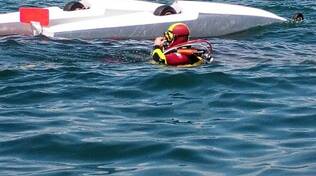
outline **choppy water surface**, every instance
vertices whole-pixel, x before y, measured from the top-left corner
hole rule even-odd
[[[289,0],[283,1],[238,1],[233,0],[224,2],[254,6],[272,11],[284,17],[289,17],[295,12],[300,11],[305,13],[306,21],[299,24],[279,24],[255,29],[226,37],[209,39],[214,45],[216,62],[196,68],[182,69],[162,67],[148,63],[152,41],[121,41],[99,40],[95,41],[61,40],[15,36],[0,38],[0,175],[195,175],[316,175],[316,77],[315,2],[310,0],[300,1]],[[15,11],[20,5],[64,5],[62,1],[1,1],[0,12]]]

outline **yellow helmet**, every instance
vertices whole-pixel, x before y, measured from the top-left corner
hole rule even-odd
[[[168,42],[171,42],[178,39],[180,37],[184,37],[184,38],[186,37],[187,38],[186,41],[182,41],[185,42],[187,41],[190,34],[190,32],[189,28],[186,24],[182,23],[176,23],[172,25],[168,27],[168,29],[164,34],[165,37]]]

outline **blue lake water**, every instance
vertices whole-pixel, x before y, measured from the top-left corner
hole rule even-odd
[[[207,39],[212,42],[215,50],[213,63],[194,68],[170,68],[149,64],[152,41],[140,41],[128,40],[122,41],[100,40],[91,41],[69,40],[53,40],[41,37],[26,37],[20,36],[0,37],[0,175],[177,175],[185,176],[232,175],[316,175],[316,26],[316,3],[312,0],[257,1],[249,0],[229,0],[224,2],[253,6],[271,11],[285,17],[291,17],[293,13],[300,11],[305,14],[306,20],[298,24],[286,23],[257,28],[229,36]],[[50,1],[37,1],[33,0],[19,1],[0,1],[0,13],[15,11],[21,5],[52,6],[63,6],[64,2],[60,0]]]

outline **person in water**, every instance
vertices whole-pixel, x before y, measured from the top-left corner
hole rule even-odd
[[[174,50],[174,52],[168,52],[168,54],[165,54],[164,51],[169,49],[175,46],[180,45],[189,41],[190,30],[188,26],[186,24],[182,23],[178,23],[171,25],[166,32],[165,32],[163,37],[157,37],[154,42],[154,49],[152,53],[152,57],[154,61],[160,64],[170,65],[172,66],[187,65],[196,63],[200,61],[200,59],[191,53],[181,53],[177,51],[179,50]]]

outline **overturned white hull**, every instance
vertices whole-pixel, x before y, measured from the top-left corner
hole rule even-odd
[[[83,2],[89,5],[89,9],[69,12],[56,7],[47,8],[49,12],[49,25],[43,26],[36,22],[24,23],[20,22],[20,14],[19,12],[0,15],[0,35],[10,35],[14,34],[25,35],[43,35],[48,37],[59,38],[101,39],[151,39],[161,35],[167,28],[171,24],[178,22],[184,22],[191,28],[191,37],[204,37],[221,36],[246,30],[254,27],[268,25],[274,23],[286,21],[287,20],[274,14],[263,10],[249,7],[219,3],[190,1],[178,1],[172,5],[179,13],[165,16],[156,16],[152,13],[162,4],[133,0],[87,0]]]

